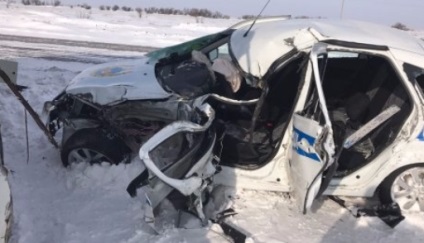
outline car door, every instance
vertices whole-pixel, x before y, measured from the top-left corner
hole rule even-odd
[[[327,46],[322,43],[318,43],[311,49],[310,60],[310,68],[313,69],[310,96],[304,110],[294,114],[293,119],[292,144],[292,149],[290,159],[290,171],[292,187],[295,198],[301,211],[305,213],[310,209],[314,200],[323,189],[321,187],[328,183],[323,183],[323,177],[324,173],[334,162],[335,150],[332,127],[326,104],[321,82],[321,75],[318,64],[319,60],[326,52]],[[327,176],[326,180],[330,179]]]

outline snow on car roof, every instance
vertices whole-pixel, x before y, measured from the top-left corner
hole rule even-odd
[[[377,46],[387,47],[396,53],[395,57],[405,59],[405,52],[410,53],[415,56],[424,56],[424,43],[406,32],[383,26],[371,23],[356,21],[336,20],[275,20],[277,21],[258,22],[251,30],[246,37],[244,35],[250,26],[244,26],[236,30],[231,37],[231,46],[233,53],[242,69],[246,72],[258,77],[265,74],[273,62],[294,48],[301,49],[308,48],[318,41],[333,40]]]

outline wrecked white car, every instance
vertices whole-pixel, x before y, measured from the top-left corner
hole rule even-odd
[[[424,144],[423,93],[421,88],[424,83],[424,43],[402,32],[381,26],[361,22],[260,19],[255,24],[244,22],[222,32],[150,53],[138,61],[100,65],[84,71],[75,78],[58,97],[48,104],[49,114],[48,126],[52,134],[63,127],[61,154],[64,165],[76,162],[98,163],[104,161],[115,163],[129,161],[135,152],[147,168],[128,188],[132,195],[142,188],[152,210],[174,190],[188,197],[191,207],[202,220],[209,217],[203,208],[205,197],[216,184],[250,189],[292,192],[302,212],[306,213],[319,195],[370,197],[378,193],[384,203],[396,202],[404,211],[424,211]]]

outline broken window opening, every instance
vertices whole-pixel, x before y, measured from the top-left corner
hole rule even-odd
[[[410,82],[411,81],[413,83],[418,85],[419,89],[418,91],[421,93],[422,97],[424,97],[424,69],[411,64],[405,63],[403,64],[403,68]]]
[[[352,172],[367,164],[384,150],[393,142],[405,121],[408,117],[412,110],[412,104],[409,96],[399,76],[391,63],[385,58],[364,53],[344,52],[328,52],[325,82],[323,82],[323,88],[333,128],[335,142],[338,149],[342,149],[338,162],[338,175],[343,176]],[[389,114],[388,119],[371,130],[352,146],[348,148],[341,148],[345,139],[369,123],[376,117],[390,110],[390,107],[399,107],[399,111]]]
[[[245,106],[240,106],[224,105],[218,102],[211,102],[217,113],[217,124],[223,136],[223,149],[221,159],[223,165],[250,170],[257,169],[267,164],[278,150],[279,146],[277,146],[281,141],[284,135],[299,93],[299,89],[306,71],[305,66],[305,58],[307,58],[305,53],[302,53],[283,64],[277,67],[273,74],[263,81],[268,83],[269,90],[266,95],[253,131],[253,133],[250,132],[255,105]],[[255,97],[259,95],[261,90],[259,88],[254,95],[255,90],[243,91],[243,86],[240,92],[245,92],[244,96],[255,95]]]

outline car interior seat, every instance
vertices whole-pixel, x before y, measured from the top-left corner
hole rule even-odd
[[[339,137],[335,139],[337,144],[341,147],[345,138],[349,135],[353,133],[359,129],[364,123],[364,119],[368,111],[370,103],[369,97],[364,93],[356,93],[348,98],[345,103],[344,108],[346,113],[347,119],[344,123],[339,121],[334,123],[334,134]],[[339,170],[343,171],[353,169],[360,164],[365,161],[365,157],[362,152],[356,150],[354,146],[349,149],[343,149],[339,158]]]

